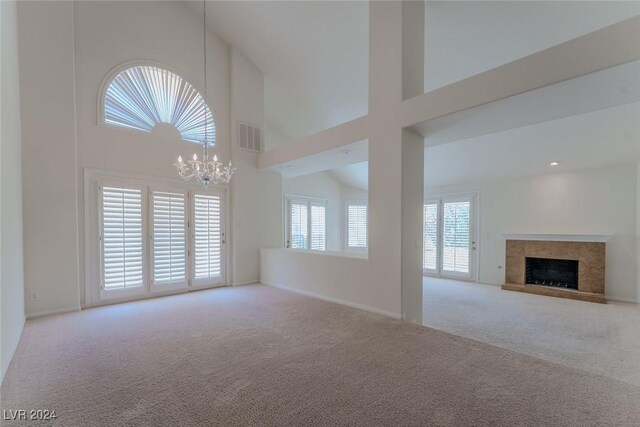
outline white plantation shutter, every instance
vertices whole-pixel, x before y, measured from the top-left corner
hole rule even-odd
[[[186,282],[186,257],[187,253],[186,246],[185,193],[153,191],[152,196],[153,240],[153,285],[182,283]]]
[[[326,250],[326,201],[323,200],[300,197],[291,198],[287,195],[287,226],[286,247],[293,249],[301,249],[322,251]]]
[[[295,249],[307,249],[309,235],[308,234],[308,202],[302,202],[290,201],[290,209],[289,222],[290,226],[289,247]]]
[[[469,261],[471,229],[470,217],[471,201],[456,201],[449,202],[445,201],[443,205],[443,239],[442,270],[447,272],[468,273],[470,268]]]
[[[101,229],[102,251],[102,287],[104,291],[125,290],[142,287],[144,283],[143,241],[142,206],[142,191],[138,189],[103,187],[101,201],[101,214],[102,220]]]
[[[436,270],[437,266],[438,229],[438,202],[434,203],[428,203],[424,205],[424,223],[423,256],[423,270]]]
[[[348,204],[347,209],[347,248],[367,248],[367,204]]]
[[[311,211],[311,245],[310,249],[315,250],[322,251],[326,250],[326,205],[312,202],[310,207]]]
[[[222,247],[221,196],[194,195],[194,279],[208,279],[222,276]]]

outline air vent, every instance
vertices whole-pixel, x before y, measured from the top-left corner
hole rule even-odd
[[[261,138],[261,134],[260,129],[254,126],[244,123],[238,122],[238,136],[239,144],[240,148],[252,152],[259,153],[262,151]]]

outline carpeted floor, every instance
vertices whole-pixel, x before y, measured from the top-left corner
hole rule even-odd
[[[58,425],[70,426],[125,425],[176,426],[227,425],[382,425],[585,426],[640,425],[640,387],[600,375],[568,367],[431,329],[259,285],[213,290],[89,310],[29,321],[2,388],[2,409],[56,409]]]
[[[600,304],[506,291],[495,286],[432,278],[424,278],[424,303],[423,322],[426,326],[558,363],[604,375],[640,386],[640,305],[615,302]]]

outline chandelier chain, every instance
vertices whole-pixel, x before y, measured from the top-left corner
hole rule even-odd
[[[216,155],[213,156],[213,161],[209,160],[208,118],[207,109],[203,110],[205,128],[204,139],[202,142],[203,152],[203,160],[198,160],[197,155],[193,154],[193,159],[184,162],[180,155],[176,164],[174,163],[180,177],[186,181],[199,183],[205,187],[212,183],[215,185],[224,184],[228,184],[236,169],[231,162],[226,166],[219,162]],[[208,105],[207,90],[207,55],[206,12],[206,0],[203,0],[203,57],[204,79],[203,85],[204,93],[204,100]]]
[[[206,0],[203,0],[203,58],[204,78],[203,87],[204,91],[203,95],[206,103],[208,104],[207,85],[207,61],[206,22]],[[207,118],[205,109],[204,113],[205,117],[205,145],[208,149],[208,128],[206,120]]]

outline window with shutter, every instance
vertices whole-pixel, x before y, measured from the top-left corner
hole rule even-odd
[[[102,289],[107,292],[112,291],[123,291],[143,288],[144,282],[142,193],[141,189],[108,187],[103,187],[101,193],[101,201],[102,281]]]
[[[311,204],[311,250],[323,251],[326,250],[326,229],[325,231],[326,223],[326,205],[313,202]]]
[[[461,201],[459,202],[444,202],[443,207],[443,241],[442,270],[448,272],[465,273],[469,273],[470,229],[470,201]]]
[[[153,242],[152,246],[153,252],[153,285],[186,284],[187,277],[186,264],[186,216],[185,201],[185,192],[172,192],[152,191],[152,198]]]
[[[286,200],[287,212],[286,220],[287,224],[286,247],[293,249],[301,249],[322,251],[326,251],[326,200],[313,199],[301,197],[291,197],[287,196]]]
[[[438,202],[434,203],[428,203],[424,205],[424,228],[423,251],[423,269],[435,271],[437,267],[438,229]]]
[[[367,204],[361,203],[347,202],[347,249],[351,250],[356,249],[366,249],[368,244],[367,241]]]
[[[88,214],[86,237],[92,243],[85,245],[86,299],[87,306],[97,305],[104,301],[122,301],[146,295],[160,295],[188,289],[218,286],[226,282],[225,259],[225,211],[226,195],[224,190],[215,188],[189,190],[186,185],[125,174],[115,174],[102,171],[87,170],[87,181],[84,210]]]
[[[194,229],[193,233],[194,237],[193,241],[194,249],[194,278],[197,281],[205,281],[213,279],[221,279],[222,275],[222,264],[223,260],[222,245],[223,238],[222,223],[221,196],[197,195],[194,196]]]
[[[290,201],[289,218],[290,230],[289,241],[289,247],[293,249],[308,249],[308,204],[305,202],[298,202]]]

